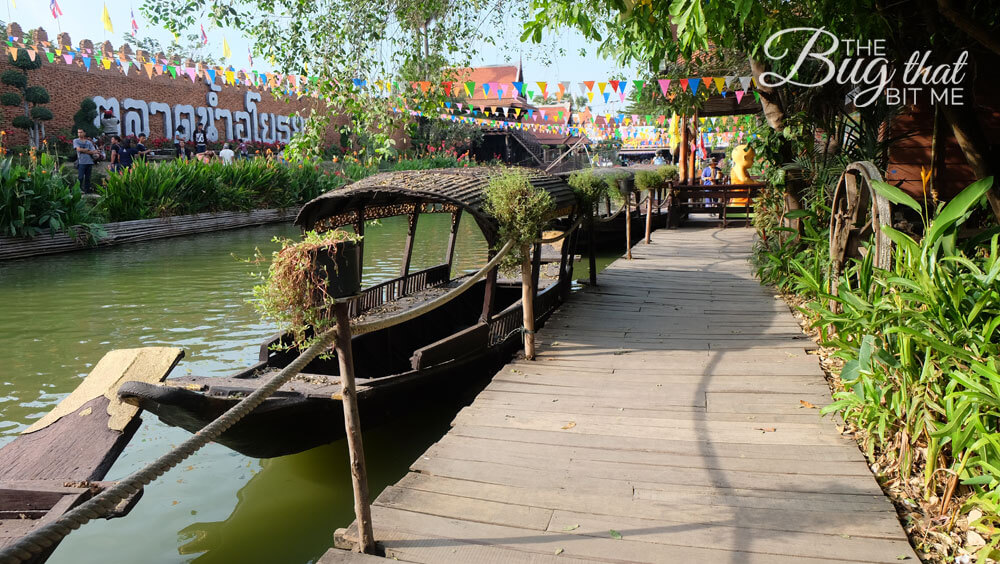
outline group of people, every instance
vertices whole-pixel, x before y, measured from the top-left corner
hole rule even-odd
[[[231,164],[235,159],[237,154],[231,147],[229,143],[225,143],[218,153],[207,148],[207,134],[202,124],[198,124],[189,142],[184,124],[180,124],[175,131],[173,139],[177,158],[188,159],[196,159],[202,162],[210,162],[217,157],[225,164]],[[240,159],[249,159],[249,147],[242,141],[238,147]]]
[[[105,158],[105,152],[94,139],[88,137],[86,131],[82,128],[77,130],[77,135],[72,144],[76,154],[76,163],[81,190],[85,194],[95,193],[91,184],[92,169],[94,165]],[[146,135],[139,135],[136,143],[131,140],[124,140],[116,134],[110,137],[110,167],[112,171],[122,171],[130,168],[137,159],[142,159],[150,152],[146,146]]]

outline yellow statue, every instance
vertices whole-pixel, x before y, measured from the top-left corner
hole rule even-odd
[[[731,184],[748,184],[754,182],[749,173],[749,168],[753,165],[755,157],[755,151],[748,145],[739,145],[732,150],[731,156],[733,163],[731,171]]]
[[[755,156],[754,150],[748,145],[745,144],[734,147],[731,154],[733,162],[730,181],[734,185],[747,184],[755,182],[749,175],[749,169],[753,164]],[[729,199],[728,206],[747,206],[749,202],[747,197]]]

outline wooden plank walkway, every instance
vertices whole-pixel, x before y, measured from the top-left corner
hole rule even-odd
[[[409,474],[379,495],[373,506],[374,533],[391,558],[413,562],[894,562],[917,561],[890,503],[883,495],[853,440],[839,436],[835,422],[800,402],[823,406],[831,399],[816,357],[805,352],[811,345],[784,304],[754,279],[747,261],[753,233],[747,229],[684,229],[655,232],[652,244],[635,246],[633,261],[618,260],[599,276],[600,286],[574,295],[541,329],[538,359],[534,362],[514,361],[504,368],[470,406],[458,414],[449,433],[413,463]],[[357,538],[354,525],[339,534],[339,545]]]

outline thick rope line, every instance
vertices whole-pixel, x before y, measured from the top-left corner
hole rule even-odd
[[[536,241],[537,243],[542,244],[549,244],[557,242],[565,238],[581,225],[583,219],[583,215],[567,230],[561,234],[557,236],[551,238],[545,239],[543,238]]]
[[[329,348],[336,338],[336,329],[332,329],[320,335],[317,341],[288,365],[259,388],[172,450],[120,482],[53,521],[0,550],[0,564],[19,564],[32,558],[60,541],[80,526],[107,514],[122,501],[130,497],[215,439],[256,408],[320,354]],[[352,334],[359,335],[402,323],[443,305],[468,289],[495,267],[514,246],[510,240],[487,265],[456,288],[430,302],[401,314],[373,322],[352,326]]]

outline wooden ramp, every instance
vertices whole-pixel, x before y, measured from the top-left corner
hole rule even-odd
[[[652,245],[636,245],[633,261],[618,260],[599,276],[600,286],[574,295],[541,329],[538,361],[509,363],[471,405],[458,414],[449,433],[414,462],[408,475],[381,493],[372,507],[375,535],[390,557],[413,562],[750,562],[768,563],[917,561],[890,503],[883,495],[853,440],[839,436],[834,420],[820,417],[816,408],[830,402],[829,390],[810,346],[786,306],[753,278],[748,260],[752,230],[691,229],[655,232]],[[358,537],[354,526],[338,533],[338,546],[345,547]]]

